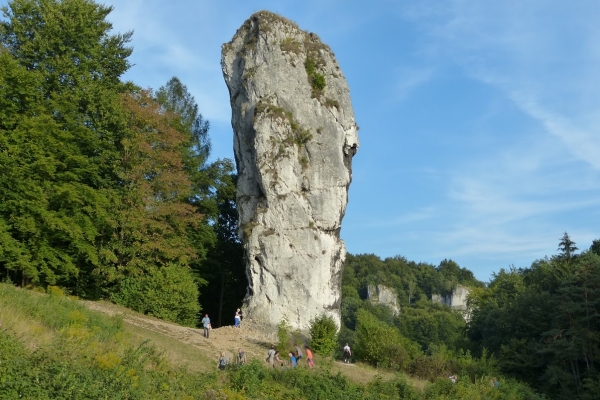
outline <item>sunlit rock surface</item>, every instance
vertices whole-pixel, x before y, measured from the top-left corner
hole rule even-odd
[[[240,232],[245,248],[249,286],[245,304],[245,316],[275,325],[285,318],[292,327],[306,330],[311,319],[324,313],[331,316],[339,325],[340,317],[341,277],[346,251],[339,234],[348,199],[348,188],[351,181],[351,161],[358,148],[357,126],[355,122],[347,83],[330,49],[314,34],[300,30],[297,25],[277,15],[263,11],[252,15],[236,33],[231,41],[222,46],[222,69],[230,94],[235,158],[239,176],[237,194]]]
[[[399,315],[400,311],[398,304],[397,295],[394,289],[381,285],[367,285],[367,299],[371,301],[372,303],[385,305],[391,309],[393,315]]]
[[[456,287],[449,293],[445,295],[435,294],[432,295],[432,302],[443,304],[449,306],[453,309],[460,311],[463,315],[463,318],[468,322],[470,319],[470,311],[468,308],[468,297],[470,293],[470,288],[460,285],[456,285]]]

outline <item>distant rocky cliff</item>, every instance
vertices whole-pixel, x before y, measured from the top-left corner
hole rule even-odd
[[[348,188],[351,181],[351,161],[358,148],[357,126],[355,122],[347,83],[330,49],[314,34],[303,31],[295,24],[277,15],[263,11],[252,15],[222,48],[222,69],[230,94],[235,158],[239,176],[237,194],[240,232],[245,248],[249,286],[246,300],[246,314],[251,318],[274,324],[285,318],[293,327],[305,330],[310,319],[324,313],[333,317],[339,325],[340,315],[341,275],[346,253],[344,243],[339,237],[342,219],[346,209]]]
[[[393,315],[399,315],[400,310],[397,299],[397,295],[394,289],[381,285],[373,285],[369,284],[367,287],[367,299],[373,303],[377,304],[381,304],[389,307]]]
[[[461,285],[457,285],[448,295],[432,294],[432,302],[443,304],[461,312],[465,320],[469,321],[470,317],[470,313],[468,309],[468,297],[470,292],[469,288]]]

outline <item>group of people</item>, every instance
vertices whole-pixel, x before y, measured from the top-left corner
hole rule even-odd
[[[203,336],[209,339],[210,331],[212,328],[210,320],[210,319],[207,313],[204,317],[201,321],[201,322],[203,326]],[[237,308],[234,318],[234,327],[239,328],[240,328],[241,322],[243,319],[243,313],[241,309]]]
[[[292,368],[296,368],[303,357],[303,352],[300,346],[294,343],[294,349],[289,351],[288,356],[289,362],[280,358],[280,354],[273,345],[268,351],[266,361],[271,368],[278,366],[285,369],[288,365]],[[205,338],[209,338],[212,325],[207,313],[201,321],[203,328],[203,334]],[[217,364],[217,368],[223,370],[230,363],[224,352],[221,352]],[[304,348],[306,355],[307,364],[310,369],[314,367],[313,355],[310,348],[307,344]],[[243,317],[242,309],[237,308],[234,318],[234,327],[239,328]],[[237,357],[237,365],[244,365],[247,361],[245,352],[239,347]],[[344,363],[349,363],[352,353],[349,345],[347,342],[343,349]]]
[[[292,368],[297,368],[298,364],[303,357],[303,353],[301,347],[294,343],[294,349],[288,352],[289,364],[286,360],[282,360],[279,356],[280,352],[276,350],[274,346],[269,349],[265,360],[271,368],[276,368],[276,366],[280,366],[282,369],[288,366]],[[305,346],[306,358],[309,368],[313,368],[314,364],[312,352],[309,346]]]
[[[227,366],[229,363],[229,361],[226,356],[224,352],[221,352],[220,356],[219,356],[217,364],[217,368],[220,370],[224,370]],[[248,362],[247,361],[246,355],[242,348],[238,348],[238,352],[237,356],[236,361],[238,365],[244,365]]]
[[[292,369],[297,367],[304,356],[303,352],[300,346],[294,343],[294,349],[289,351],[287,356],[288,360],[280,358],[280,352],[275,349],[275,346],[271,346],[267,353],[266,361],[269,367],[274,368],[280,367],[281,369],[292,368]],[[305,345],[304,348],[306,356],[307,364],[310,369],[314,368],[314,364],[312,351],[308,345]],[[229,363],[229,361],[224,352],[221,352],[217,364],[217,368],[221,370],[225,369]],[[238,351],[236,363],[239,365],[245,365],[247,361],[246,355],[242,348],[238,348]],[[343,349],[344,357],[344,363],[350,363],[351,351],[349,344],[347,342]],[[457,382],[455,376],[453,382]]]

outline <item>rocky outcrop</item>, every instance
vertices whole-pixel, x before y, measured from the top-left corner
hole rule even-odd
[[[461,285],[457,285],[448,295],[432,294],[432,301],[438,303],[446,305],[452,308],[461,312],[467,322],[470,318],[470,313],[468,310],[467,303],[470,290],[469,288]]]
[[[381,285],[367,285],[367,299],[372,302],[376,304],[380,304],[384,305],[388,307],[392,310],[393,315],[399,315],[400,311],[398,304],[397,294],[394,289]]]
[[[344,243],[339,238],[341,223],[346,208],[348,188],[351,180],[351,161],[358,148],[357,130],[347,84],[331,50],[314,34],[300,30],[297,25],[277,15],[263,11],[252,15],[236,33],[231,41],[222,46],[222,69],[230,95],[235,156],[238,174],[237,197],[240,232],[245,248],[249,286],[245,303],[246,316],[275,325],[285,318],[292,327],[306,330],[311,319],[324,313],[332,317],[339,324],[341,274],[346,254]]]

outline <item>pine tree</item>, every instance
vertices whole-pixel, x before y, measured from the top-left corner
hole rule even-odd
[[[567,260],[568,263],[574,255],[574,252],[578,250],[575,242],[571,240],[567,232],[564,233],[560,240],[558,249],[557,250],[561,251],[560,256]]]

